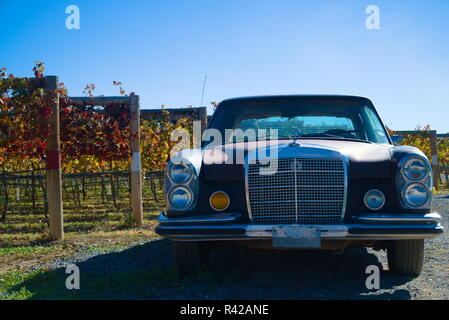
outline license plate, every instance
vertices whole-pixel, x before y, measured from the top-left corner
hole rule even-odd
[[[320,248],[321,246],[320,231],[318,227],[309,226],[291,225],[287,225],[285,226],[277,226],[273,227],[272,232],[272,243],[273,247],[298,248]]]

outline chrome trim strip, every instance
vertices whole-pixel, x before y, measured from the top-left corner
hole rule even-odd
[[[258,215],[258,217],[263,218],[267,218],[274,217],[278,218],[283,217],[292,217],[289,215]],[[299,217],[317,217],[317,215],[302,215]],[[319,215],[319,217],[335,217],[335,215]],[[306,225],[308,224],[302,223]]]
[[[252,212],[251,209],[249,197],[249,184],[248,180],[249,176],[249,162],[248,155],[246,155],[244,160],[245,166],[244,164],[245,180],[245,190],[246,204],[248,215],[250,221],[253,222]]]
[[[293,201],[291,200],[275,200],[271,201],[254,201],[251,203],[255,204],[264,203],[268,204],[279,203],[290,203]],[[340,203],[343,201],[341,200],[301,200],[302,203],[313,203],[317,202],[328,203],[333,203],[335,202]],[[295,197],[296,205],[298,201],[297,196]],[[297,191],[296,188],[297,188],[296,186],[295,191]]]
[[[345,218],[346,214],[346,210],[348,194],[349,180],[349,161],[348,157],[344,154],[340,153],[341,154],[341,158],[343,162],[344,178],[344,196],[343,201],[341,218],[340,222],[343,222]]]
[[[361,223],[366,222],[387,222],[406,223],[410,222],[431,223],[437,223],[441,220],[441,216],[437,213],[430,213],[426,214],[368,214],[361,215],[353,217],[353,220],[361,222]]]
[[[217,223],[230,223],[238,220],[242,217],[240,213],[220,213],[188,217],[168,218],[161,213],[156,220],[162,225],[169,225],[190,224],[212,223],[210,224]]]
[[[308,188],[306,187],[317,188],[329,187],[338,188],[342,188],[345,186],[337,185],[301,185],[301,188]],[[255,186],[251,188],[254,189],[271,189],[272,187],[259,186]],[[276,188],[286,188],[293,187],[293,185],[283,185],[279,186],[276,186]]]
[[[299,172],[304,173],[339,173],[342,171],[338,170],[302,170]],[[298,173],[298,170],[284,170],[281,172],[286,173]],[[253,172],[252,175],[255,175]],[[327,158],[322,158],[325,159]],[[297,159],[296,157],[295,159]]]
[[[394,227],[398,225],[389,225],[388,223],[401,223],[406,224],[412,222],[416,222],[424,224],[434,223],[435,224],[441,222],[441,216],[435,212],[434,213],[420,214],[403,214],[399,213],[385,214],[364,214],[353,217],[353,220],[362,224],[362,226],[370,227],[370,228],[380,226],[363,224],[368,222],[380,222],[387,223],[387,225],[383,224],[382,226]],[[208,223],[230,223],[238,220],[242,217],[240,213],[219,213],[188,217],[168,218],[161,213],[157,219],[158,222],[165,225]],[[246,226],[251,230],[269,229],[271,226],[279,224],[250,224],[246,225],[238,224],[230,227],[238,226],[236,227]],[[338,229],[346,225],[320,225],[332,229]],[[416,225],[411,224],[410,227],[414,227]],[[215,225],[211,225],[212,228]]]

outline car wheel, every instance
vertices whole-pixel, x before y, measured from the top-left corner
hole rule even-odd
[[[202,266],[207,267],[208,264],[209,250],[205,243],[199,242],[190,242],[172,241],[172,248],[174,261],[177,268],[179,272],[186,274],[190,274],[196,269]]]
[[[424,240],[420,239],[418,240],[398,240],[392,241],[387,249],[388,263],[390,272],[394,274],[402,275],[417,276],[421,274],[423,268],[424,258]]]

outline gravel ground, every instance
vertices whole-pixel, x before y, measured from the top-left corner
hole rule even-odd
[[[65,277],[64,266],[74,262],[81,270],[81,290],[76,291],[77,298],[113,299],[262,299],[449,299],[449,240],[448,236],[449,222],[449,196],[439,195],[435,202],[435,210],[441,214],[446,231],[442,236],[426,241],[426,253],[424,271],[418,278],[392,276],[388,271],[385,252],[356,248],[348,249],[342,255],[321,251],[266,251],[247,249],[222,249],[213,251],[211,259],[218,267],[212,271],[201,271],[189,279],[179,278],[172,268],[170,245],[168,240],[156,240],[138,244],[126,249],[103,254],[94,251],[86,253],[81,250],[73,258],[58,261],[46,266],[60,277],[62,282]],[[368,265],[377,265],[381,269],[379,290],[368,290],[365,286],[366,277],[365,270]],[[45,286],[45,278],[33,280],[35,298],[57,298],[58,292],[54,291],[54,296],[40,293],[37,284]],[[99,279],[105,279],[101,284],[94,281]],[[161,279],[145,279],[151,277]]]

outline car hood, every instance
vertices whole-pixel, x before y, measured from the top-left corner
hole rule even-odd
[[[299,145],[294,147],[299,149],[300,154],[302,147],[304,151],[308,148],[319,148],[339,152],[348,158],[350,179],[387,179],[392,177],[391,154],[392,145],[387,145],[345,140],[303,139],[299,139],[295,142]],[[203,164],[207,166],[220,164],[226,166],[226,164],[233,166],[242,164],[238,157],[245,156],[253,151],[263,151],[260,149],[273,148],[289,148],[293,140],[269,140],[267,141],[239,142],[216,146],[212,148],[205,148],[203,155]],[[229,158],[230,153],[233,155],[234,159]]]

